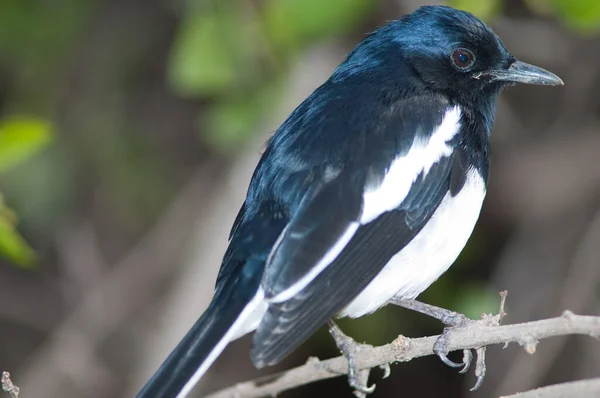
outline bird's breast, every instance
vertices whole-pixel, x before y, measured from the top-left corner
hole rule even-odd
[[[484,181],[477,169],[471,169],[468,173],[464,186],[456,196],[447,193],[431,218],[419,233],[399,252],[391,258],[384,268],[370,284],[341,312],[341,316],[358,317],[372,312],[384,305],[395,295],[403,299],[412,299],[416,297],[443,274],[456,259],[464,247],[473,230],[479,215],[486,190]]]

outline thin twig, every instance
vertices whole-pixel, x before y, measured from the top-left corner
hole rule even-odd
[[[11,398],[18,398],[20,390],[18,386],[14,385],[10,378],[10,373],[6,371],[2,371],[1,381],[2,389],[3,391],[8,393]]]
[[[577,334],[600,337],[600,317],[576,315],[569,311],[565,311],[562,316],[538,321],[501,326],[489,326],[482,322],[473,323],[454,332],[449,341],[449,347],[451,351],[477,348],[494,344],[506,344],[515,342],[526,348],[535,345],[538,340],[556,336]],[[240,398],[250,398],[276,395],[284,391],[317,381],[347,374],[347,360],[342,356],[323,361],[312,359],[302,366],[274,375],[238,384],[211,394],[206,398],[228,398],[234,396]],[[396,362],[405,362],[424,356],[433,355],[433,346],[438,336],[432,336],[412,339],[400,336],[389,344],[373,348],[367,347],[356,355],[357,369],[368,369]]]
[[[579,397],[583,398],[600,397],[600,378],[595,378],[593,379],[583,380],[558,384],[544,387],[508,396],[500,397],[503,398],[542,398]]]

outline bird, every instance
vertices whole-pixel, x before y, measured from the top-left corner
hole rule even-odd
[[[233,223],[210,305],[139,393],[137,398],[181,398],[187,396],[229,342],[254,331],[250,359],[257,368],[277,364],[334,317],[358,318],[392,302],[412,302],[450,267],[466,244],[476,224],[486,192],[490,163],[490,136],[494,122],[496,101],[503,88],[519,83],[541,85],[563,85],[562,80],[553,73],[516,59],[487,25],[471,13],[444,6],[424,6],[372,32],[349,53],[328,79],[298,106],[269,139],[250,180],[247,195]],[[439,357],[451,365],[443,339],[437,347]],[[352,374],[352,352],[347,352]],[[360,389],[358,382],[350,378],[351,385]]]

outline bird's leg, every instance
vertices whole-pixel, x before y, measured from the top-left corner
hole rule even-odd
[[[356,360],[356,355],[364,345],[356,342],[355,340],[343,333],[343,332],[332,320],[328,320],[329,330],[337,346],[342,353],[348,360],[348,381],[350,386],[358,392],[360,396],[364,396],[373,392],[375,388],[375,385],[369,386],[367,384],[367,380],[360,380],[362,379],[360,371],[357,367]]]
[[[462,367],[461,373],[466,372],[470,366],[472,361],[472,355],[470,350],[463,350],[463,363],[457,363],[449,359],[447,356],[449,352],[448,347],[449,340],[453,329],[467,326],[470,322],[475,322],[462,314],[439,307],[423,303],[416,300],[405,300],[397,298],[392,298],[388,303],[419,312],[439,320],[446,326],[443,332],[436,341],[433,348],[434,353],[447,365],[453,367]]]

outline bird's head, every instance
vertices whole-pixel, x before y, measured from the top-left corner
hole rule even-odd
[[[428,88],[443,93],[461,102],[475,100],[483,95],[496,94],[502,87],[519,83],[549,85],[563,85],[562,80],[557,76],[541,68],[519,61],[507,51],[499,37],[482,21],[469,13],[444,6],[425,6],[397,21],[391,23],[372,34],[351,53],[345,63],[340,66],[339,72],[350,74],[353,70],[357,72],[378,69],[390,76],[405,80],[407,75],[422,82]]]

